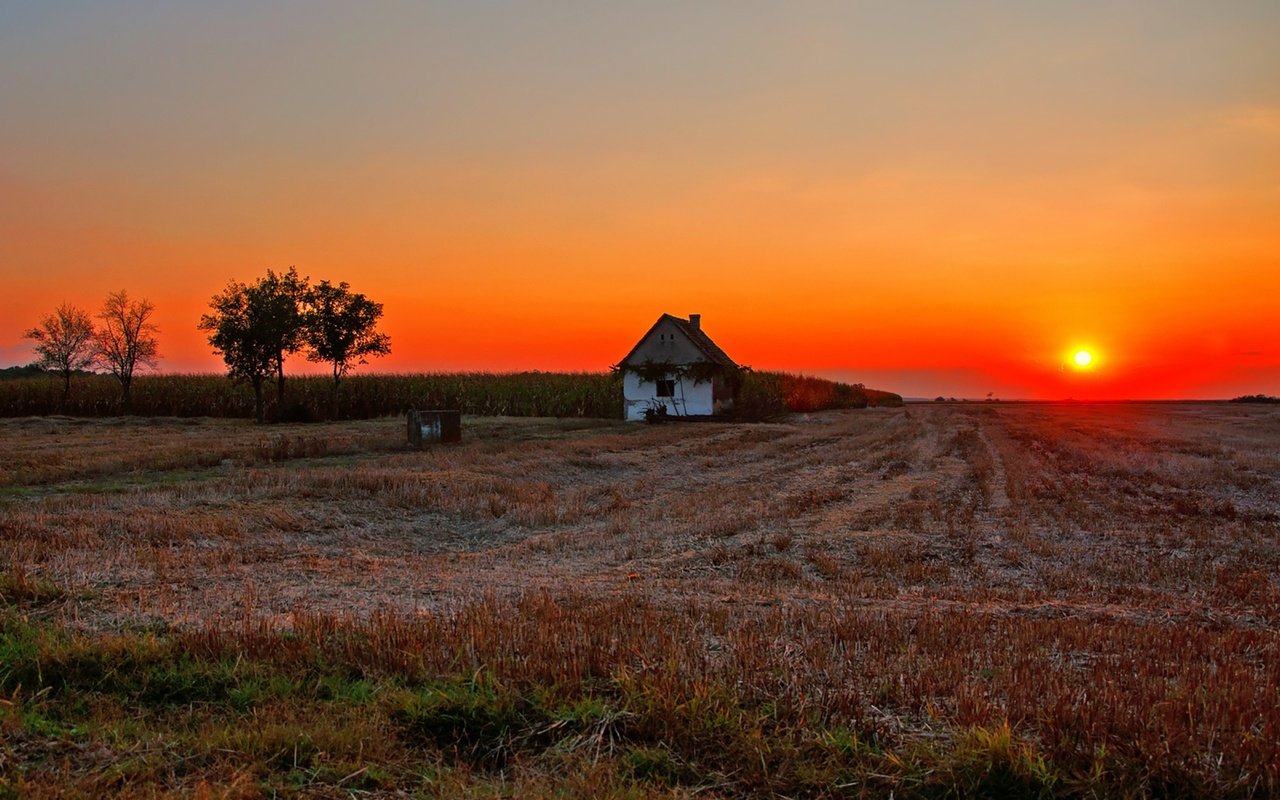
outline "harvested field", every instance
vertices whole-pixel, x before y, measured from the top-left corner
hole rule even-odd
[[[484,698],[541,698],[495,732],[429,724],[390,689],[382,694],[378,790],[455,792],[828,795],[953,793],[1275,795],[1280,784],[1280,410],[1222,404],[942,404],[794,415],[779,423],[642,426],[602,420],[466,418],[462,444],[409,451],[400,419],[266,428],[229,420],[19,418],[0,421],[0,564],[7,564],[10,605],[88,647],[145,629],[178,653],[296,673],[322,663],[401,693],[460,676],[488,675]],[[285,787],[290,771],[243,744],[217,748],[187,742],[188,771],[153,768],[121,786],[180,792],[204,782],[230,792],[223,768],[250,775],[253,791]],[[0,775],[48,776],[41,735],[24,727],[24,754],[0,760]],[[118,758],[68,756],[67,781],[92,789]],[[580,726],[546,710],[589,701],[605,709]],[[0,691],[21,704],[24,671],[0,672]],[[310,792],[342,794],[336,779],[314,773]],[[444,776],[428,791],[419,775],[424,757]],[[297,695],[287,695],[289,722],[303,736]],[[174,725],[163,702],[142,727]],[[354,761],[338,742],[324,758]],[[112,753],[131,746],[88,735]]]

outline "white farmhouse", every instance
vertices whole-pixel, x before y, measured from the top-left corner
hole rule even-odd
[[[687,320],[664,313],[615,368],[623,373],[624,413],[626,420],[645,420],[646,412],[682,416],[705,416],[721,413],[731,408],[737,384],[738,366],[701,328],[701,314],[691,314]]]

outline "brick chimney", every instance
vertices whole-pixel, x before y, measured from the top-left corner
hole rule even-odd
[[[701,314],[689,314],[689,321],[692,328],[696,330],[700,330]]]

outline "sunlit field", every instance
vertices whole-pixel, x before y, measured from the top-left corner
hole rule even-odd
[[[28,417],[0,420],[0,795],[341,796],[401,792],[423,796],[739,797],[744,796],[1275,796],[1280,779],[1280,409],[1226,404],[1021,405],[974,402],[792,414],[772,423],[639,425],[596,419],[465,417],[461,444],[408,449],[402,418],[265,427],[234,419]]]

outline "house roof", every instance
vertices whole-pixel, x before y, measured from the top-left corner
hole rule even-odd
[[[739,367],[700,327],[695,327],[690,320],[664,313],[618,364],[628,364],[640,347],[653,333],[655,329],[665,321],[673,323],[695,346],[705,357],[708,362],[731,368]]]

